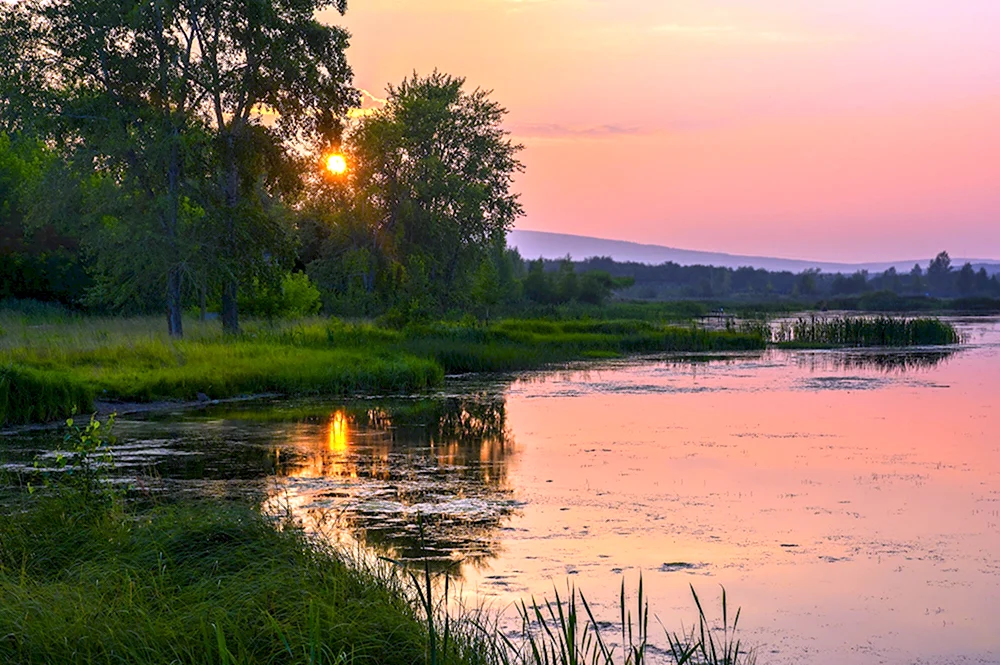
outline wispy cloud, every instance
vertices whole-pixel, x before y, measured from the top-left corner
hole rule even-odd
[[[747,41],[785,43],[808,43],[842,41],[847,41],[850,37],[843,35],[836,35],[766,29],[728,24],[691,24],[669,23],[656,25],[651,28],[652,32],[699,39],[706,39],[722,41]]]
[[[607,124],[592,126],[573,126],[556,123],[526,123],[513,126],[511,130],[515,136],[523,138],[552,139],[581,138],[589,138],[593,139],[644,134],[646,130],[636,127],[617,124]]]
[[[362,118],[372,115],[385,106],[388,100],[377,96],[364,88],[359,88],[359,92],[361,93],[362,101],[361,107],[348,110],[348,118],[353,119]]]

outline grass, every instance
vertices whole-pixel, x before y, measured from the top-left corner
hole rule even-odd
[[[41,371],[25,367],[9,366],[0,366],[0,424],[23,424],[64,418],[75,413],[92,409],[93,393],[89,387],[65,371]]]
[[[848,316],[799,318],[794,321],[781,323],[771,329],[771,340],[779,345],[803,348],[812,348],[825,346],[848,347],[894,347],[948,345],[961,343],[961,336],[952,325],[935,318],[922,317],[918,318],[879,316],[871,317],[852,317]]]
[[[198,503],[157,507],[150,510],[81,510],[62,499],[47,497],[26,510],[13,510],[0,517],[0,662],[15,663],[391,663],[425,663],[428,635],[397,579],[358,568],[293,527],[278,528],[253,510],[235,505]]]
[[[289,395],[412,394],[441,384],[446,373],[513,371],[581,358],[608,358],[637,353],[733,350],[763,348],[763,340],[749,333],[708,331],[640,320],[506,320],[489,325],[449,323],[414,326],[399,331],[368,324],[319,319],[280,323],[250,322],[242,336],[224,339],[217,325],[187,322],[185,340],[169,340],[158,318],[89,318],[62,314],[52,319],[8,313],[0,316],[0,366],[10,367],[9,375],[18,377],[16,390],[0,420],[0,425],[46,420],[89,409],[91,397],[118,401],[193,400],[201,393],[212,399],[266,393]]]
[[[442,323],[410,329],[403,344],[406,349],[415,355],[434,358],[449,373],[524,370],[550,363],[582,358],[609,358],[635,354],[745,350],[763,349],[765,344],[759,335],[728,331],[709,331],[691,326],[667,325],[639,320],[577,320],[561,321],[539,320],[504,320],[489,326],[473,327]]]

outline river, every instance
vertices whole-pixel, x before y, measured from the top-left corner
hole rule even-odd
[[[441,394],[408,398],[259,402],[119,420],[116,464],[124,474],[152,473],[154,480],[141,481],[161,492],[241,496],[296,515],[327,539],[399,560],[427,558],[460,585],[462,597],[513,617],[512,602],[576,585],[602,616],[617,617],[620,584],[633,591],[641,574],[652,614],[671,630],[690,625],[695,613],[688,585],[694,585],[711,615],[725,587],[730,604],[742,606],[742,639],[758,647],[758,664],[1000,663],[1000,633],[994,615],[1000,595],[1000,318],[955,319],[967,340],[959,349],[792,351],[661,357],[578,364],[509,376],[451,377]],[[9,460],[24,462],[56,445],[59,435],[50,431],[5,436]]]

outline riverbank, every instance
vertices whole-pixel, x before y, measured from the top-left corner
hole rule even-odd
[[[0,511],[0,646],[0,661],[10,663],[264,663],[425,663],[429,634],[400,578],[359,567],[289,523],[277,524],[246,506],[216,502],[190,502],[137,509],[121,503],[88,505],[64,496],[22,497],[22,504]],[[439,663],[470,661],[456,648],[438,658]]]
[[[396,330],[368,324],[319,319],[279,323],[251,322],[239,337],[224,338],[214,325],[191,322],[185,340],[170,340],[163,332],[159,318],[103,318],[70,317],[57,321],[4,320],[0,340],[0,426],[42,422],[93,410],[94,400],[147,403],[162,400],[210,400],[265,393],[299,395],[414,394],[442,384],[445,374],[524,370],[575,359],[616,357],[638,353],[763,349],[764,340],[754,333],[717,331],[637,320],[569,321],[507,320],[489,324],[435,323]]]

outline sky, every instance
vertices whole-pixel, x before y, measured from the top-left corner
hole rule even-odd
[[[466,77],[469,88],[482,87],[510,111],[505,125],[523,146],[524,171],[515,183],[526,211],[516,228],[613,238],[690,249],[835,261],[863,261],[928,258],[945,248],[953,257],[1000,258],[1000,0],[351,0],[346,16],[324,15],[353,34],[349,57],[358,87],[382,98],[387,84],[435,70]]]

